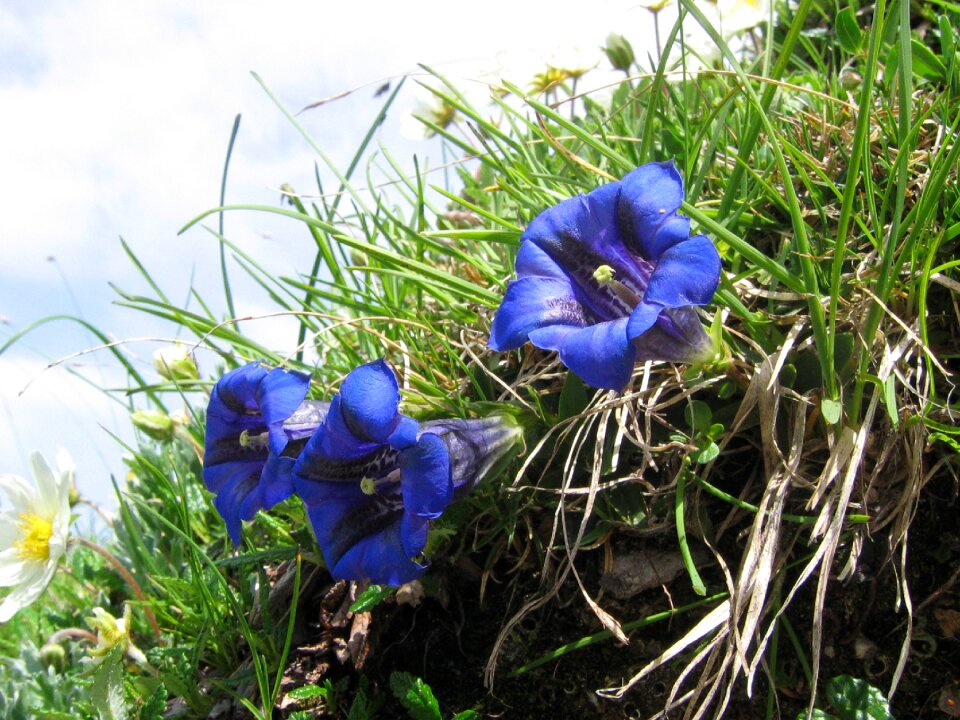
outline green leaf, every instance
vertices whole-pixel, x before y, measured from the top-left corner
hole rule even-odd
[[[392,692],[405,709],[413,720],[442,720],[439,705],[430,687],[422,679],[405,672],[395,672],[390,675],[390,684]]]
[[[937,441],[943,442],[951,447],[960,454],[960,444],[950,436],[939,432],[929,434],[928,439],[930,442]]]
[[[829,702],[837,712],[840,720],[894,720],[893,716],[890,711],[888,702],[882,692],[865,681],[848,675],[842,675],[833,678],[828,682],[825,692]]]
[[[863,36],[863,32],[857,23],[853,8],[848,6],[844,8],[837,14],[836,21],[836,28],[839,41],[843,50],[851,54],[859,51],[862,46]]]
[[[162,720],[166,707],[168,692],[164,684],[160,683],[156,688],[152,694],[146,701],[142,707],[139,716],[140,720]]]
[[[473,720],[481,717],[475,710],[469,709],[460,712],[453,716],[452,720]]]
[[[701,443],[700,448],[697,452],[693,453],[693,459],[700,464],[705,464],[710,462],[716,458],[720,452],[719,446],[714,442],[706,438],[703,443]]]
[[[391,587],[372,584],[358,596],[356,600],[350,607],[350,611],[354,613],[359,613],[369,611],[375,607],[384,599],[394,593],[395,589]]]
[[[587,407],[590,399],[590,394],[584,382],[573,372],[568,372],[559,397],[559,420],[564,420],[579,414]]]
[[[326,698],[328,694],[328,689],[314,684],[310,684],[292,689],[287,695],[294,700],[305,700],[319,698]]]
[[[811,716],[812,720],[838,720],[835,716],[819,709],[814,709]],[[804,710],[799,712],[795,718],[795,720],[807,720],[807,711]]]
[[[707,432],[710,427],[712,420],[712,412],[709,406],[702,401],[694,400],[687,404],[684,410],[685,419],[693,434]]]
[[[91,699],[98,710],[100,720],[126,720],[129,716],[125,698],[122,663],[123,659],[124,648],[119,644],[113,647],[92,670],[93,683],[90,689]]]
[[[378,697],[371,698],[367,693],[368,682],[365,677],[361,677],[360,683],[358,687],[348,714],[348,720],[371,720],[375,718],[382,701]]]
[[[899,427],[899,414],[896,401],[896,395],[895,376],[891,374],[883,384],[883,397],[885,406],[889,417],[894,428]]]
[[[840,419],[842,410],[842,405],[839,399],[833,399],[825,397],[821,401],[821,413],[824,419],[827,424],[834,425],[838,423]]]
[[[935,82],[945,82],[946,78],[946,68],[941,59],[931,50],[916,39],[912,39],[911,44],[912,66],[914,74],[928,80]]]

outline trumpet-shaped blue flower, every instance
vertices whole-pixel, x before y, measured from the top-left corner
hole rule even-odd
[[[690,236],[690,220],[677,214],[683,199],[683,182],[672,161],[643,165],[621,179],[583,195],[566,200],[538,215],[525,230],[516,262],[517,279],[510,283],[493,321],[490,346],[499,352],[517,348],[527,341],[542,349],[559,351],[560,361],[594,387],[621,390],[628,384],[635,362],[648,359],[688,362],[704,359],[713,350],[693,307],[710,303],[719,281],[720,258],[712,242],[703,235]]]
[[[358,367],[346,377],[323,422],[300,453],[293,470],[296,491],[305,504],[319,544],[333,577],[398,585],[420,576],[426,568],[420,557],[425,546],[430,521],[440,516],[452,500],[468,492],[514,445],[520,430],[507,419],[448,420],[420,423],[398,412],[400,396],[395,373],[381,360]]]
[[[309,376],[299,372],[267,368],[256,361],[226,373],[214,386],[208,405],[203,475],[206,486],[216,494],[215,507],[223,518],[233,543],[239,544],[241,520],[250,520],[258,510],[267,509],[293,494],[292,468],[295,454],[321,422],[329,404],[305,400],[309,385]]]

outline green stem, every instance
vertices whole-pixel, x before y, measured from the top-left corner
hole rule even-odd
[[[561,646],[533,661],[514,670],[510,673],[510,677],[516,677],[559,657],[602,641],[612,637],[612,633],[606,629]],[[723,601],[729,597],[728,593],[722,592],[676,608],[651,615],[641,619],[622,624],[623,632],[629,632],[673,617],[680,614],[703,606],[711,603]]]
[[[698,595],[702,596],[706,595],[706,589],[695,565],[689,546],[685,526],[685,490],[688,477],[693,474],[689,467],[690,458],[684,458],[683,465],[678,477],[675,498],[675,521],[680,551],[694,591]]]

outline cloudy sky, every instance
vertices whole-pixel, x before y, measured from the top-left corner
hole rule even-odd
[[[187,221],[217,203],[224,156],[234,116],[243,114],[228,181],[227,201],[277,205],[281,183],[312,189],[315,155],[250,75],[255,70],[287,106],[296,111],[311,102],[359,87],[356,93],[299,117],[312,136],[341,167],[346,165],[383,99],[373,98],[375,87],[427,63],[454,77],[469,77],[526,58],[548,58],[576,47],[599,58],[597,49],[612,28],[639,38],[652,33],[649,13],[632,1],[594,2],[586,14],[583,3],[326,2],[178,1],[47,0],[41,3],[3,1],[0,9],[0,344],[38,319],[54,315],[78,316],[123,343],[123,351],[148,374],[155,344],[147,338],[168,338],[175,329],[113,304],[117,296],[110,283],[137,294],[149,291],[120,246],[122,236],[168,295],[186,301],[193,286],[223,315],[215,241],[199,227],[179,237],[176,231]],[[38,328],[0,356],[0,473],[26,474],[28,452],[35,449],[52,458],[56,447],[65,446],[77,461],[80,490],[110,504],[110,475],[123,478],[122,452],[110,433],[131,439],[125,408],[99,391],[96,386],[118,387],[124,379],[108,351],[91,351],[100,342],[77,322],[61,319]],[[226,217],[226,235],[278,273],[294,275],[313,259],[309,239],[301,227],[262,215],[237,213]],[[404,136],[402,118],[416,103],[410,82],[376,138],[410,167],[414,152],[430,165],[440,164],[439,146]],[[282,323],[260,322],[254,331],[272,347],[293,347],[294,339]],[[239,313],[256,313],[267,307],[253,292],[242,295]],[[43,370],[53,360],[64,360],[55,369]]]

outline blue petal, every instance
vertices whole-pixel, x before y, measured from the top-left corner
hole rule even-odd
[[[342,395],[334,396],[323,424],[306,443],[293,468],[294,476],[309,481],[316,481],[358,484],[365,477],[376,479],[382,478],[397,468],[397,451],[387,444],[370,442],[358,438],[346,424],[342,410]],[[310,502],[304,494],[310,492],[309,485],[302,489],[298,484],[297,491],[305,501]]]
[[[289,439],[283,427],[284,421],[298,411],[309,387],[309,376],[300,373],[268,368],[255,362],[226,373],[214,386],[208,406],[203,475],[206,486],[216,494],[215,506],[227,525],[232,541],[239,544],[241,520],[250,519],[259,509],[267,509],[292,493],[292,483],[288,474],[278,474],[277,454],[285,449]],[[314,418],[320,408],[311,408],[304,416]],[[264,433],[269,437],[269,444],[261,440]]]
[[[264,465],[257,485],[239,505],[239,515],[242,520],[251,520],[258,510],[265,510],[290,497],[294,491],[292,472],[295,459],[288,457],[281,457],[271,454]]]
[[[720,258],[715,246],[706,236],[698,235],[667,249],[662,255],[650,279],[644,301],[672,308],[707,304],[712,300],[718,284],[720,272]]]
[[[393,449],[401,450],[415,444],[419,430],[419,423],[414,419],[402,414],[398,414],[397,422],[393,431],[387,438],[386,441]]]
[[[341,385],[340,392],[343,416],[348,427],[358,438],[371,442],[383,443],[394,432],[400,420],[398,410],[400,399],[399,389],[395,373],[383,360],[379,360],[359,366],[349,373]]]
[[[590,386],[620,391],[624,389],[630,380],[636,359],[634,349],[627,337],[628,318],[624,317],[614,321],[600,323],[581,329],[565,327],[542,328],[531,333],[531,342],[541,348],[559,350],[561,362]]]
[[[453,489],[449,451],[441,438],[434,434],[426,433],[421,435],[416,444],[400,452],[401,484],[405,512],[421,518],[438,518],[450,503]]]
[[[671,161],[661,162],[648,163],[627,174],[621,182],[622,188],[619,215],[623,230],[633,248],[649,260],[657,261],[663,249],[662,243],[653,242],[661,224],[676,213],[684,198],[682,178]]]
[[[249,468],[247,473],[234,472],[221,487],[214,501],[214,506],[223,519],[231,539],[234,545],[239,545],[241,537],[241,505],[250,494],[255,492],[260,474],[260,467]]]
[[[662,256],[664,252],[682,242],[689,240],[690,236],[690,219],[679,215],[670,215],[665,218],[652,237],[647,237],[642,245],[644,255],[656,259],[657,265],[664,260]]]
[[[422,551],[426,540],[427,521],[404,516],[397,488],[367,496],[355,485],[326,483],[323,491],[321,501],[307,505],[308,515],[332,576],[339,579],[366,580],[383,584],[398,585],[419,576],[426,569],[411,559]]]
[[[634,340],[638,361],[651,360],[658,360],[674,362],[701,362],[707,359],[714,351],[710,338],[705,332],[697,314],[692,307],[672,309],[664,309],[652,327]]]
[[[525,277],[510,283],[500,306],[495,315],[491,329],[490,347],[498,351],[506,351],[518,348],[528,340],[531,331],[541,327],[557,324],[583,326],[590,322],[576,297],[569,281],[553,278]]]
[[[644,334],[654,326],[663,310],[663,306],[655,303],[641,302],[634,310],[629,319],[627,327],[627,334],[628,340],[632,341]]]
[[[522,242],[515,261],[515,270],[518,278],[529,277],[548,277],[562,280],[567,279],[567,275],[555,261],[533,242]]]
[[[209,404],[208,413],[227,422],[233,422],[239,419],[248,411],[258,411],[257,390],[260,384],[269,371],[260,362],[250,362],[223,375],[214,386]]]
[[[277,454],[282,452],[288,441],[287,435],[283,432],[283,424],[300,406],[304,400],[309,389],[310,377],[304,373],[279,369],[275,369],[269,372],[262,380],[258,389],[257,398],[260,410],[268,430],[271,451]]]
[[[350,549],[331,570],[332,577],[356,580],[368,580],[373,583],[394,586],[398,586],[422,576],[427,567],[411,559],[421,552],[425,545],[428,521],[404,516],[400,521],[390,526],[377,536],[366,537]]]
[[[523,434],[518,422],[512,416],[495,415],[476,419],[445,419],[433,420],[422,423],[421,428],[424,434],[431,433],[439,436],[447,448],[450,460],[450,472],[453,489],[452,502],[461,499],[489,474],[499,468],[520,442]]]
[[[601,284],[595,277],[596,270],[604,264],[614,270],[616,280],[636,295],[642,295],[652,267],[627,247],[620,233],[617,215],[620,183],[608,183],[584,195],[566,200],[544,211],[532,221],[523,236],[524,243],[534,243],[570,278],[577,300],[600,319],[609,320],[628,315],[633,306],[608,284]]]
[[[354,458],[368,453],[380,447],[384,443],[372,441],[368,438],[358,436],[349,425],[344,410],[344,399],[342,395],[335,395],[331,402],[330,409],[322,424],[308,441],[301,455],[301,459],[307,461],[308,456],[317,452],[326,458]]]

